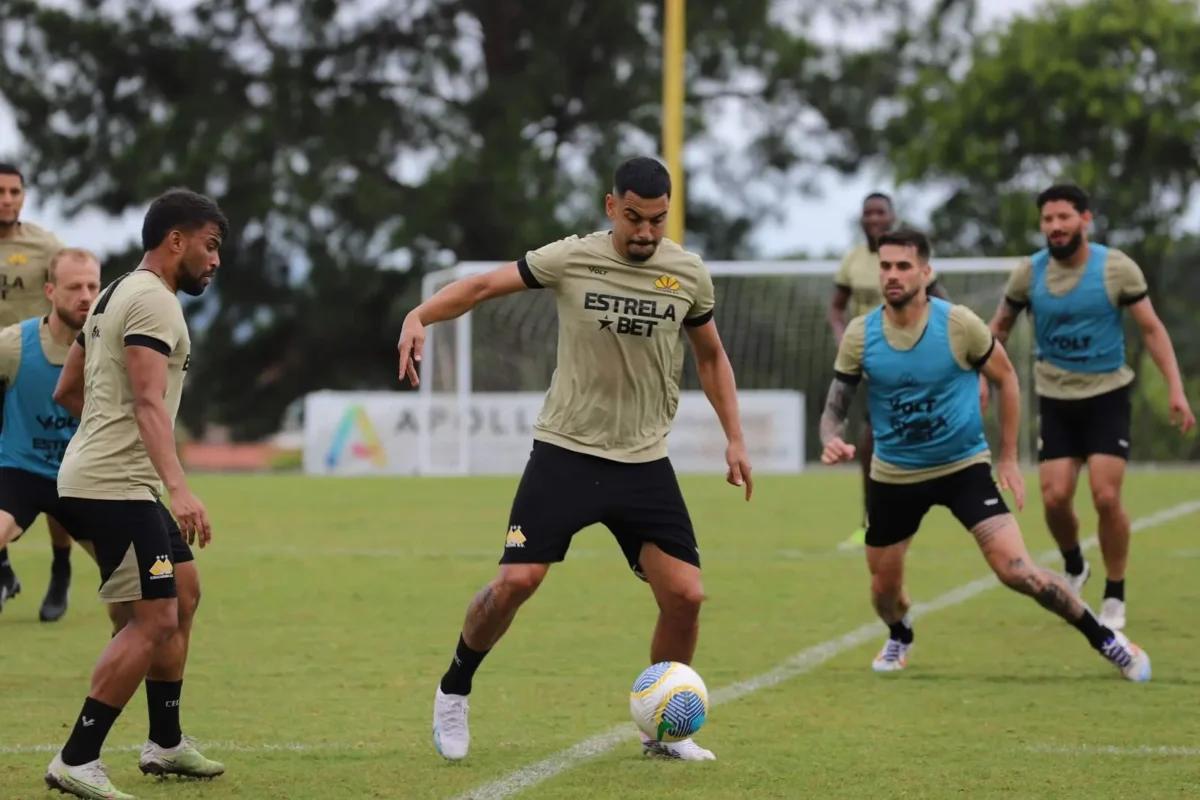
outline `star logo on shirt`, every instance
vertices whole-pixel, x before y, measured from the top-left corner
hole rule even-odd
[[[599,320],[600,330],[604,330],[608,328],[613,324],[614,320],[608,319],[607,318]]]

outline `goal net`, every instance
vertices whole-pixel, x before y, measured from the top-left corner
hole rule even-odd
[[[534,420],[555,368],[557,333],[555,297],[552,291],[531,291],[490,300],[457,320],[428,327],[421,384],[425,422],[418,433],[418,470],[426,474],[519,473],[527,456]],[[736,375],[752,461],[773,464],[764,471],[793,472],[820,458],[818,424],[833,371],[836,344],[827,320],[837,261],[735,261],[706,263],[715,283],[715,319]],[[940,282],[954,302],[967,305],[987,321],[999,303],[1014,259],[940,259],[934,264]],[[672,458],[693,439],[676,435],[681,421],[705,428],[705,442],[697,445],[697,457],[704,459],[704,470],[675,466],[681,471],[723,471],[723,437],[714,413],[696,408],[701,389],[691,354],[687,355],[681,381],[681,399],[676,428],[668,440]],[[1007,345],[1022,381],[1022,458],[1029,461],[1035,444],[1032,380],[1032,347],[1027,315],[1022,315]],[[463,262],[452,268],[427,274],[423,282],[424,299],[458,278],[494,269],[499,263]],[[863,418],[861,396],[850,416],[848,435],[856,437]],[[989,441],[998,448],[998,416],[991,410],[986,417]],[[769,453],[792,453],[798,457],[773,458]]]

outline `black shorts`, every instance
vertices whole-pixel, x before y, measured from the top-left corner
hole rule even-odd
[[[28,530],[40,514],[47,514],[66,526],[59,508],[60,501],[55,480],[15,467],[1,467],[0,472],[0,510],[11,515],[23,532]]]
[[[989,464],[976,464],[956,472],[919,483],[899,484],[870,481],[868,495],[868,521],[865,542],[869,547],[887,547],[901,542],[916,534],[925,515],[934,505],[947,507],[963,526],[969,530],[985,520],[1010,513],[993,478]]]
[[[1128,460],[1131,440],[1131,394],[1129,385],[1116,390],[1092,397],[1076,400],[1066,400],[1039,396],[1039,437],[1038,456],[1039,462],[1065,458],[1085,460],[1093,454],[1109,455]]]
[[[103,603],[176,598],[177,592],[174,571],[176,565],[195,560],[173,517],[161,501],[139,500],[105,500],[71,497],[62,497],[59,504],[67,519],[62,522],[76,539],[90,540],[94,546],[101,577],[99,596]]]
[[[700,563],[694,529],[674,471],[668,457],[645,463],[624,463],[580,453],[540,441],[535,441],[512,504],[501,564],[524,563],[556,563],[564,560],[573,536],[582,529],[597,523],[605,525],[617,540],[632,571],[645,581],[639,562],[642,544],[654,543],[668,555],[698,567]]]

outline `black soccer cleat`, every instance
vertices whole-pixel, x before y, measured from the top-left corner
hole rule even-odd
[[[20,581],[12,570],[8,569],[0,572],[0,611],[5,604],[20,593],[22,587]]]
[[[69,591],[71,580],[69,575],[52,574],[51,580],[39,612],[41,622],[53,622],[62,618],[68,609],[69,599]]]

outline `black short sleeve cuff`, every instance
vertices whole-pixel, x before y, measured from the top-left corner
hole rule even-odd
[[[148,335],[136,334],[125,336],[124,343],[125,347],[137,346],[146,347],[156,351],[165,356],[170,356],[171,352],[171,347],[161,340]]]
[[[995,349],[996,341],[994,335],[985,353],[981,357],[970,362],[974,369],[978,371],[987,363]]]
[[[1027,302],[1023,302],[1016,300],[1009,296],[1005,296],[1005,303],[1015,311],[1022,311],[1029,305]]]
[[[1124,307],[1133,305],[1148,297],[1149,292],[1143,292],[1138,294],[1120,298],[1120,305]]]
[[[714,318],[714,309],[710,309],[696,317],[685,318],[682,323],[688,327],[699,327],[705,325]]]
[[[526,257],[522,257],[516,262],[518,269],[523,281],[529,289],[540,289],[544,287],[534,275],[528,264]]]
[[[854,386],[860,383],[861,379],[861,374],[853,374],[835,371],[835,380]]]
[[[76,336],[75,342],[82,347],[86,347],[86,340],[83,332],[82,331]]]

